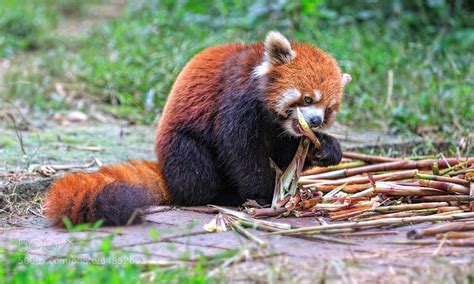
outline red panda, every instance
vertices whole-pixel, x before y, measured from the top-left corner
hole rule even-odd
[[[108,225],[121,225],[126,223],[136,209],[151,205],[170,204],[187,206],[208,204],[239,205],[247,199],[253,199],[262,204],[271,202],[274,187],[275,175],[270,166],[270,157],[281,168],[286,168],[295,153],[301,133],[297,123],[296,108],[298,106],[321,142],[321,149],[310,149],[305,166],[313,165],[326,166],[339,163],[342,156],[340,146],[336,139],[319,131],[328,127],[333,123],[343,94],[343,87],[352,80],[349,74],[342,74],[336,62],[330,55],[311,45],[303,43],[291,43],[279,32],[269,32],[264,43],[242,44],[229,44],[207,48],[189,61],[177,78],[168,97],[156,135],[156,150],[158,163],[135,161],[103,168],[92,174],[77,173],[69,174],[55,182],[45,197],[45,215],[59,225],[66,216],[74,224],[91,222],[101,219]]]

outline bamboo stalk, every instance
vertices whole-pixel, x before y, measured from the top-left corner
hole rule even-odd
[[[442,171],[441,170],[439,175],[443,176],[448,174],[453,171],[455,171],[462,168],[463,167],[468,164],[468,161],[464,161],[466,162],[460,163],[452,167],[449,167],[449,168]]]
[[[307,227],[295,229],[286,230],[282,230],[278,232],[270,233],[267,235],[289,235],[302,233],[307,234],[311,234],[318,233],[322,231],[334,229],[355,228],[359,228],[379,226],[396,225],[411,223],[431,222],[442,221],[450,221],[468,218],[474,218],[474,212],[468,212],[466,213],[461,213],[444,216],[419,216],[403,218],[390,218],[378,220],[371,221],[349,222],[325,225]]]
[[[474,201],[474,196],[466,195],[443,195],[441,196],[428,196],[418,197],[411,200],[418,201],[438,202],[447,201],[445,202],[452,201],[457,201],[461,202],[463,201],[467,202],[470,201]]]
[[[424,196],[439,195],[443,195],[447,193],[441,190],[425,187],[420,187],[400,186],[398,185],[379,182],[376,183],[375,192],[378,193],[382,193],[387,195],[402,196]]]
[[[299,203],[302,208],[303,206],[303,209],[307,209],[311,208],[317,204],[321,202],[322,202],[322,197],[316,197],[314,198],[310,198],[312,199],[305,200]]]
[[[309,217],[322,216],[322,212],[316,211],[293,211],[293,214],[297,217]]]
[[[275,208],[281,206],[280,200],[284,198],[288,194],[295,195],[299,180],[303,167],[310,144],[310,141],[307,138],[301,139],[295,155],[290,163],[283,173],[278,168],[276,164],[271,160],[270,165],[276,170],[277,174],[276,178],[273,198],[272,203],[272,207]]]
[[[370,217],[362,219],[359,220],[361,221],[365,221],[382,219],[387,218],[398,218],[415,216],[428,215],[432,214],[437,213],[438,208],[432,208],[430,209],[426,209],[414,210],[404,211],[392,213],[384,214]]]
[[[469,192],[469,188],[458,184],[441,181],[425,180],[422,179],[418,181],[421,186],[429,187],[446,191],[455,193],[464,194],[468,194]]]
[[[381,163],[399,161],[401,159],[378,156],[364,154],[353,152],[346,151],[344,152],[343,153],[343,157],[346,158],[354,160],[358,160],[370,163]]]
[[[336,236],[341,237],[366,237],[371,236],[390,235],[397,235],[400,233],[397,231],[390,230],[386,230],[384,231],[372,231],[367,232],[361,231],[362,232],[345,233],[341,233],[336,235]]]
[[[307,188],[310,187],[316,187],[319,185],[340,185],[345,183],[352,184],[362,184],[369,183],[370,181],[369,177],[365,176],[366,177],[353,177],[345,178],[337,180],[332,180],[322,181],[307,179],[307,177],[301,178],[300,179],[299,183],[303,184],[303,187]],[[372,176],[373,180],[377,181],[381,180],[388,181],[400,180],[412,178],[416,176],[418,170],[414,170],[400,171],[399,172],[376,175]]]
[[[466,211],[462,210],[457,210],[453,211],[441,213],[438,213],[432,216],[443,216],[455,214],[459,213],[463,213]]]
[[[474,238],[474,232],[446,232],[448,233],[438,234],[437,233],[436,238],[439,239],[469,239]]]
[[[250,240],[258,244],[260,247],[265,248],[269,245],[268,244],[238,224],[238,222],[231,222],[231,225],[234,230],[235,231],[239,234],[245,238]]]
[[[334,221],[344,219],[358,215],[363,212],[365,212],[373,206],[369,203],[368,205],[364,205],[351,208],[343,210],[340,210],[336,212],[331,212],[329,215],[331,220]]]
[[[272,217],[278,216],[288,211],[285,207],[280,207],[282,208],[252,208],[248,210],[249,214],[253,217],[255,218]]]
[[[359,192],[366,189],[371,187],[371,185],[367,183],[368,184],[357,184],[347,185],[340,191],[347,193],[354,193]],[[313,187],[315,188],[315,189],[324,193],[330,192],[340,185],[318,185]]]
[[[414,240],[400,241],[384,242],[385,244],[404,245],[437,245],[439,246],[442,242],[446,245],[460,247],[473,247],[474,245],[474,239],[459,239],[455,240],[447,240],[443,242],[438,241],[424,240]]]
[[[448,202],[432,202],[428,203],[424,203],[406,204],[399,205],[383,206],[372,209],[375,212],[395,212],[411,210],[429,209],[442,207],[446,206],[450,206]]]
[[[427,180],[432,180],[446,182],[458,184],[463,186],[467,187],[469,186],[469,182],[465,180],[457,178],[447,177],[443,176],[439,176],[424,174],[418,172],[416,176],[418,179]]]
[[[365,165],[365,162],[361,161],[353,161],[355,162],[342,163],[334,166],[324,167],[314,167],[303,172],[302,175],[304,176],[308,175],[312,175],[321,173],[326,172],[343,169],[357,167],[364,165]]]
[[[440,207],[437,209],[437,213],[443,213],[457,211],[464,211],[461,207],[457,206],[447,206],[445,207]]]
[[[450,176],[457,176],[463,174],[469,173],[473,173],[474,172],[474,168],[468,168],[470,169],[466,169],[454,172],[449,173]]]
[[[280,229],[262,224],[260,224],[245,220],[237,220],[238,224],[246,228],[249,228],[267,232],[272,232],[279,231]]]
[[[403,159],[410,160],[421,160],[432,159],[436,158],[436,155],[425,155],[423,156],[412,156],[406,157]]]
[[[428,236],[433,236],[437,234],[446,233],[444,232],[454,231],[473,230],[474,228],[474,222],[470,221],[472,222],[462,222],[443,224],[423,229],[417,229],[407,232],[407,238],[412,239],[419,239]],[[472,213],[467,213],[470,214]]]
[[[323,200],[325,201],[331,198],[347,186],[347,182],[346,184],[343,184],[335,188],[325,195],[323,196]]]
[[[367,189],[357,193],[353,194],[352,197],[371,197],[375,195],[375,189],[372,187],[371,187]]]
[[[236,219],[241,219],[249,221],[256,223],[274,227],[277,228],[283,229],[287,229],[291,228],[291,225],[286,223],[272,222],[251,217],[250,215],[243,212],[215,205],[208,205],[208,207],[216,209],[223,213],[238,218]]]
[[[370,199],[366,197],[355,197],[352,195],[353,196],[337,197],[330,198],[324,201],[329,203],[333,202],[348,203],[346,202],[353,203],[363,201],[367,201]]]

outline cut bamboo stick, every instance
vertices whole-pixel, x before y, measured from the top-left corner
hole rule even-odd
[[[359,192],[366,189],[371,187],[372,186],[368,183],[366,184],[357,184],[347,185],[340,191],[347,193],[354,193]],[[330,192],[331,191],[338,187],[340,185],[318,185],[313,187],[315,188],[315,189],[324,193]]]
[[[260,209],[252,208],[248,210],[248,211],[251,216],[255,218],[272,217],[278,216],[288,211],[287,209],[283,207],[284,208],[258,208]]]
[[[438,209],[436,208],[431,208],[431,209],[411,210],[385,214],[369,217],[362,219],[358,219],[361,221],[366,221],[382,219],[387,218],[398,218],[416,216],[428,215],[437,213]]]
[[[345,219],[348,218],[359,215],[363,212],[365,212],[373,206],[370,204],[366,204],[368,205],[364,205],[351,208],[343,210],[340,210],[336,212],[332,212],[329,214],[330,218],[332,221]]]
[[[438,202],[447,201],[445,202],[454,201],[458,201],[462,202],[463,201],[465,202],[474,201],[474,196],[466,195],[444,195],[440,196],[428,196],[418,197],[411,200],[415,201],[419,201],[434,202]]]
[[[463,211],[465,210],[458,206],[447,206],[445,207],[440,207],[437,209],[437,213],[443,213],[457,211]]]
[[[438,234],[437,233],[436,238],[439,239],[474,239],[474,232],[446,232],[448,233]]]
[[[299,204],[304,208],[302,209],[307,209],[311,208],[317,204],[321,202],[322,202],[322,197],[316,197],[306,200],[303,201]]]
[[[361,166],[365,165],[365,162],[361,161],[353,161],[355,162],[342,163],[334,166],[324,167],[314,167],[303,172],[302,174],[303,176],[308,175],[312,175],[331,171],[349,168],[352,168]]]
[[[354,184],[363,184],[371,182],[368,176],[360,177],[354,177],[344,178],[336,180],[321,180],[311,179],[307,177],[301,177],[299,183],[303,185],[303,187],[307,188],[312,187],[316,187],[319,185],[340,185],[346,183],[349,185]],[[414,170],[402,171],[391,173],[377,175],[373,175],[372,179],[376,181],[382,180],[385,181],[390,181],[408,179],[415,177],[417,173],[417,169]]]
[[[407,233],[407,237],[410,239],[417,239],[422,238],[428,236],[434,236],[434,235],[452,231],[474,230],[474,222],[470,221],[468,222],[460,222],[444,224],[439,225],[423,229],[418,229],[412,230]]]
[[[403,218],[390,218],[378,220],[371,221],[349,222],[316,226],[307,227],[301,228],[296,229],[284,230],[277,232],[271,233],[268,235],[275,235],[280,234],[284,235],[301,234],[299,233],[308,234],[313,234],[318,233],[322,231],[334,229],[354,228],[374,227],[405,224],[412,223],[430,222],[443,221],[451,221],[461,219],[470,218],[474,217],[474,212],[468,212],[466,213],[461,213],[443,216],[419,216]]]
[[[343,157],[346,158],[354,160],[358,160],[370,163],[382,163],[389,162],[400,161],[401,159],[378,156],[364,154],[353,152],[352,152],[347,151],[343,152]]]
[[[387,206],[383,206],[372,209],[375,212],[397,212],[401,211],[414,210],[429,209],[442,207],[449,206],[449,202],[431,202],[429,203],[423,203],[407,204],[397,205]]]
[[[399,185],[380,182],[377,182],[375,188],[375,193],[382,193],[387,195],[400,196],[424,196],[441,195],[445,195],[446,193],[445,191],[437,189],[425,187],[421,187],[401,186]]]
[[[438,189],[450,192],[461,194],[469,194],[469,188],[459,184],[442,181],[424,180],[422,179],[418,181],[421,186],[423,186]]]
[[[448,177],[443,176],[439,176],[424,174],[418,172],[416,176],[419,179],[428,180],[432,180],[446,182],[458,184],[463,186],[467,187],[469,186],[469,182],[463,179]]]

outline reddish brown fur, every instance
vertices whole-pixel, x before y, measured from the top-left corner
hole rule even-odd
[[[202,52],[198,54],[185,66],[176,80],[168,97],[160,122],[157,132],[156,149],[162,149],[158,153],[158,160],[163,160],[159,153],[166,153],[167,147],[176,127],[184,124],[191,128],[198,130],[203,131],[209,128],[209,123],[219,110],[222,98],[220,90],[223,88],[222,83],[218,80],[219,74],[223,74],[223,68],[232,68],[233,66],[223,66],[223,63],[232,55],[242,51],[248,51],[250,56],[244,61],[239,62],[239,65],[248,66],[250,70],[256,63],[262,60],[263,54],[263,44],[256,43],[251,45],[241,44],[229,44],[207,48]],[[218,66],[222,68],[215,68]]]
[[[145,161],[130,161],[125,163],[108,167],[102,167],[99,171],[92,173],[75,173],[69,174],[58,180],[47,194],[45,200],[45,216],[53,220],[58,225],[62,225],[62,218],[67,216],[73,224],[97,221],[93,210],[86,210],[83,208],[92,208],[97,195],[105,186],[115,182],[123,182],[132,185],[141,185],[151,190],[157,197],[161,204],[171,203],[171,197],[166,188],[165,183],[159,171],[156,163]],[[87,212],[86,216],[83,212]]]

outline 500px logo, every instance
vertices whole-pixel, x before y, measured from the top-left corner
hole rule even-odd
[[[72,240],[53,240],[37,239],[33,239],[23,240],[15,240],[14,244],[20,252],[52,252],[57,251],[63,247],[72,244]]]

